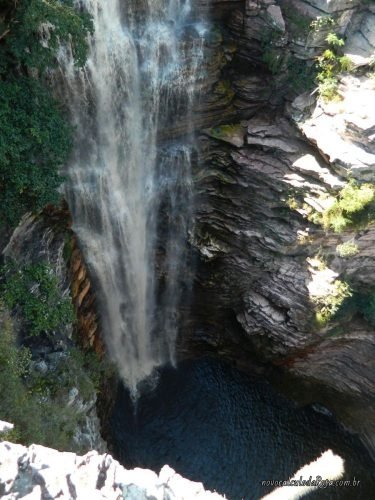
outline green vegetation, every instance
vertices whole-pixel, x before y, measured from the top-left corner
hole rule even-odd
[[[59,286],[58,279],[47,264],[42,263],[31,265],[26,265],[17,270],[16,264],[12,263],[3,268],[4,282],[1,286],[0,291],[3,301],[10,310],[19,309],[23,318],[27,332],[30,336],[34,336],[44,333],[50,334],[63,325],[74,322],[74,315],[73,308],[70,297],[63,297]]]
[[[303,36],[307,34],[309,30],[311,24],[310,22],[310,18],[302,14],[294,8],[287,6],[283,9],[283,13],[288,21],[288,28],[290,33],[295,36]]]
[[[283,62],[283,57],[279,50],[276,48],[272,48],[272,46],[270,46],[270,47],[265,50],[264,50],[262,58],[263,61],[267,66],[270,72],[274,75],[278,73],[281,69]]]
[[[58,172],[67,160],[72,142],[72,129],[67,125],[64,111],[52,96],[46,83],[49,70],[56,66],[58,50],[61,44],[71,51],[76,66],[85,64],[88,49],[87,36],[93,27],[89,16],[73,5],[73,0],[1,0],[0,35],[0,231],[7,231],[14,227],[25,212],[39,212],[46,204],[59,202],[60,197],[57,190],[62,180]],[[80,399],[93,401],[104,367],[94,353],[87,353],[75,348],[63,351],[53,334],[66,325],[75,321],[71,298],[63,295],[56,275],[46,263],[28,264],[19,267],[11,261],[0,270],[0,418],[15,423],[15,429],[6,434],[6,438],[25,444],[34,442],[64,450],[80,451],[74,439],[80,419],[84,417],[83,410],[68,399],[72,389],[78,389]],[[41,369],[37,367],[39,359],[33,359],[31,346],[41,345],[54,345],[53,359]],[[6,309],[21,319],[20,337],[27,335],[27,343],[31,348],[21,346],[7,314]],[[66,252],[72,251],[67,243]]]
[[[332,229],[336,232],[340,232],[364,218],[367,214],[366,211],[374,200],[375,192],[375,187],[370,184],[364,184],[360,185],[353,181],[350,181],[341,191],[338,196],[338,197],[330,207],[323,212],[321,222],[326,229]]]
[[[316,201],[321,205],[327,207],[321,213],[305,202],[302,206],[308,220],[317,225],[321,225],[327,230],[332,230],[337,233],[353,228],[357,229],[365,227],[375,220],[375,185],[367,183],[360,184],[354,180],[350,180],[338,194],[336,197],[325,194],[320,196]],[[349,247],[354,251],[353,245],[343,244],[342,252],[350,251]],[[293,198],[287,201],[288,206],[294,210]],[[338,251],[341,251],[339,247]]]
[[[320,16],[313,20],[310,24],[310,30],[313,31],[318,32],[325,29],[334,27],[336,23],[336,21],[330,16]]]
[[[359,253],[359,249],[357,244],[352,241],[348,241],[346,242],[336,246],[336,251],[339,256],[343,258],[349,258],[354,256],[358,254]]]
[[[316,77],[316,70],[314,65],[310,64],[306,61],[295,57],[291,57],[287,65],[287,83],[292,90],[297,94],[304,92],[308,90],[312,90],[314,86]]]
[[[318,309],[315,316],[317,326],[322,327],[328,324],[335,316],[339,311],[343,304],[346,299],[352,296],[352,291],[348,283],[340,280],[335,280],[332,286],[331,292],[323,297],[316,298],[316,303]]]
[[[373,326],[375,326],[375,290],[373,290],[366,294],[357,293],[354,297],[354,302],[358,312],[363,315],[364,319]]]
[[[57,203],[59,199],[57,189],[62,180],[58,173],[59,168],[66,162],[71,144],[71,130],[65,123],[65,118],[61,109],[50,93],[37,77],[41,77],[47,68],[52,68],[56,63],[56,55],[59,44],[69,43],[77,66],[84,64],[88,47],[86,39],[87,33],[92,30],[92,22],[86,14],[76,11],[71,0],[51,0],[47,2],[43,0],[2,0],[3,15],[0,28],[0,229],[11,228],[15,226],[25,211],[37,212],[48,203]]]
[[[56,53],[60,44],[69,43],[72,49],[73,56],[77,65],[81,66],[85,63],[88,47],[85,35],[93,29],[91,19],[87,14],[77,11],[73,5],[73,0],[66,0],[62,1],[56,0],[21,0],[17,2],[10,0],[4,0],[9,9],[6,18],[7,22],[3,29],[4,42],[0,47],[0,59],[2,63],[1,71],[5,73],[13,66],[33,68],[43,71],[55,64]]]
[[[297,210],[300,208],[300,204],[296,197],[293,195],[289,195],[285,202],[289,209],[292,210]]]
[[[243,135],[243,127],[239,124],[227,124],[223,125],[220,125],[209,129],[209,133],[214,137],[219,139],[223,139],[231,137],[235,135]]]
[[[37,212],[48,203],[57,203],[59,199],[57,189],[62,180],[58,173],[58,169],[63,165],[67,158],[71,143],[70,137],[71,133],[65,123],[57,104],[51,97],[46,89],[36,80],[24,77],[10,78],[6,81],[0,81],[0,189],[0,220],[9,227],[17,224],[21,216],[27,211]]]
[[[30,349],[17,346],[14,332],[10,320],[4,320],[4,311],[0,311],[2,318],[0,325],[0,418],[13,423],[16,427],[6,435],[6,439],[28,445],[34,442],[63,450],[70,450],[78,452],[83,452],[75,442],[74,437],[81,417],[80,410],[66,403],[70,389],[77,388],[82,399],[86,401],[94,397],[98,378],[101,373],[102,367],[99,361],[92,362],[93,354],[88,355],[75,348],[66,353],[62,353],[56,367],[42,374],[33,367]]]
[[[231,87],[231,82],[228,80],[221,80],[215,85],[214,90],[213,90],[215,94],[226,97],[228,101],[232,100],[235,94],[232,88]]]
[[[333,100],[338,98],[338,77],[340,73],[351,70],[352,66],[349,58],[341,53],[340,48],[344,47],[345,41],[333,33],[329,33],[326,38],[329,47],[324,51],[322,55],[317,58],[317,68],[318,70],[316,78],[318,85],[319,94],[325,101]]]
[[[359,316],[369,323],[370,325],[375,326],[375,289],[371,289],[366,291],[353,289],[352,295],[346,298],[336,316],[343,322],[346,322],[355,316]]]

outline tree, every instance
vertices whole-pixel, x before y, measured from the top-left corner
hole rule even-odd
[[[0,82],[0,225],[14,226],[25,212],[29,211],[36,212],[49,203],[56,203],[59,199],[57,189],[62,180],[57,170],[66,162],[69,153],[71,142],[71,130],[66,124],[55,101],[46,89],[35,79],[24,77],[19,77]]]
[[[67,159],[71,145],[71,131],[65,120],[59,106],[46,86],[38,79],[46,70],[56,64],[56,54],[60,44],[69,43],[77,66],[84,65],[88,49],[87,36],[92,29],[92,23],[89,15],[76,10],[71,0],[0,0],[1,13],[0,18],[0,229],[14,227],[26,211],[36,212],[49,203],[57,203],[59,199],[57,189],[63,180],[58,172]]]

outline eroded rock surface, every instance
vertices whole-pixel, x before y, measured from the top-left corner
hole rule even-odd
[[[373,77],[364,70],[341,78],[338,102],[326,103],[317,98],[317,92],[291,97],[294,90],[284,75],[294,76],[289,68],[303,59],[309,65],[325,48],[327,34],[332,31],[347,38],[349,56],[355,54],[355,40],[366,32],[366,39],[361,46],[361,65],[366,65],[373,55],[373,42],[367,26],[373,15],[372,5],[349,1],[259,1],[237,4],[227,19],[227,37],[235,43],[236,51],[222,73],[228,80],[235,114],[228,122],[225,115],[200,137],[201,162],[195,173],[197,197],[195,235],[191,242],[199,257],[199,270],[196,282],[194,310],[196,326],[187,342],[198,352],[203,348],[232,360],[241,368],[266,372],[270,365],[304,386],[304,402],[319,402],[329,407],[346,426],[359,434],[375,458],[374,392],[375,378],[373,361],[375,354],[374,327],[360,314],[345,309],[342,317],[327,324],[317,322],[317,299],[311,291],[313,286],[326,287],[326,297],[319,297],[320,303],[329,302],[336,292],[337,283],[348,280],[354,290],[371,294],[375,284],[374,268],[375,262],[375,228],[373,222],[361,228],[347,228],[341,234],[325,229],[317,221],[351,176],[359,182],[375,182],[374,147],[375,114]],[[330,14],[335,22],[315,31],[311,26],[311,20]],[[339,254],[337,246],[352,241],[358,251],[349,258]],[[325,272],[318,272],[309,262],[319,257]],[[330,283],[323,283],[323,276],[329,277]]]
[[[83,456],[79,456],[73,453],[62,452],[36,445],[27,448],[23,446],[7,442],[0,442],[0,496],[5,500],[15,500],[21,498],[50,500],[57,498],[84,500],[93,499],[165,500],[189,500],[193,498],[211,500],[217,500],[224,498],[219,494],[204,490],[202,483],[197,483],[185,479],[168,466],[163,467],[159,475],[149,470],[139,469],[127,470],[109,455],[100,455],[94,451]]]
[[[305,135],[326,157],[330,162],[332,168],[340,174],[346,176],[351,175],[358,180],[375,182],[375,81],[372,77],[365,75],[361,76],[347,76],[341,80],[341,84],[339,89],[341,100],[326,103],[322,99],[317,103],[311,115],[305,120],[301,119],[299,114],[303,105],[301,99],[291,105],[291,113]]]

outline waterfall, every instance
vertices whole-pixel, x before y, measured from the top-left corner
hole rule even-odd
[[[191,140],[189,136],[189,120],[200,77],[198,73],[202,63],[205,28],[203,24],[192,20],[190,0],[80,0],[79,7],[85,9],[92,17],[95,29],[90,39],[89,55],[85,68],[78,70],[74,65],[69,47],[62,48],[59,56],[64,98],[69,107],[75,136],[74,154],[66,172],[66,196],[73,215],[73,228],[77,234],[96,286],[104,339],[126,385],[135,395],[140,382],[150,376],[156,367],[168,362],[173,362],[186,254],[186,237],[191,221]],[[164,137],[180,121],[185,122],[185,140],[164,142],[162,147],[158,145],[158,137]]]

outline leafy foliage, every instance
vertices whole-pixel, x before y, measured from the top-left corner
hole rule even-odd
[[[316,313],[316,321],[319,327],[325,326],[328,322],[332,320],[339,311],[343,304],[345,300],[352,296],[352,291],[348,283],[340,280],[335,280],[330,294],[319,298],[318,304],[318,310]]]
[[[12,422],[16,427],[11,431],[4,438],[27,445],[36,443],[62,450],[68,450],[85,453],[86,449],[81,450],[75,441],[74,436],[81,417],[80,410],[67,404],[67,396],[72,388],[77,387],[81,398],[86,401],[95,395],[95,383],[90,377],[93,372],[87,371],[85,354],[76,348],[62,356],[55,369],[51,369],[42,374],[32,369],[31,353],[29,349],[17,346],[14,332],[9,320],[5,321],[1,313],[0,330],[0,418]]]
[[[278,73],[281,70],[283,62],[283,58],[282,55],[278,49],[270,47],[266,50],[264,50],[262,58],[263,62],[267,65],[268,70],[274,75]]]
[[[61,43],[67,42],[71,44],[74,59],[77,65],[81,66],[85,63],[88,47],[86,36],[93,29],[90,17],[86,14],[75,9],[72,0],[22,0],[13,3],[14,8],[9,17],[9,33],[1,47],[1,59],[11,66],[15,64],[37,69],[43,71],[54,64],[57,50]]]
[[[1,292],[4,302],[11,311],[16,307],[20,308],[28,331],[29,335],[33,336],[38,335],[43,332],[50,333],[57,329],[64,324],[71,323],[74,319],[73,307],[71,302],[70,297],[63,297],[58,284],[58,279],[47,264],[39,263],[41,264],[27,265],[20,269],[16,269],[15,264],[10,264],[6,266],[5,273],[5,281],[1,288]]]
[[[358,308],[359,312],[361,312],[366,320],[372,325],[375,326],[375,290],[370,293],[365,295],[363,294],[358,294],[356,297],[356,304]]]
[[[334,33],[329,33],[326,38],[326,40],[330,46],[337,47],[343,47],[345,44],[344,40],[340,38]]]
[[[336,251],[339,256],[343,258],[349,258],[354,256],[358,254],[359,253],[359,249],[357,244],[353,241],[348,241],[341,244],[336,247]]]
[[[374,186],[367,184],[359,185],[352,181],[351,181],[342,189],[338,197],[332,205],[323,213],[322,220],[323,226],[327,229],[332,229],[336,232],[340,232],[358,220],[363,213],[374,200],[375,190]]]
[[[318,32],[329,27],[331,28],[336,25],[336,21],[330,16],[319,16],[310,23],[310,30]]]
[[[0,82],[0,220],[5,224],[12,226],[17,223],[21,215],[27,211],[36,212],[49,203],[56,203],[59,199],[57,189],[62,180],[57,170],[66,161],[71,143],[71,133],[64,121],[56,103],[38,81],[30,78],[18,78]]]
[[[84,65],[88,49],[87,35],[92,29],[92,23],[87,14],[77,11],[70,0],[2,0],[3,14],[0,29],[0,223],[1,229],[14,227],[26,211],[36,212],[49,203],[56,203],[59,199],[57,189],[62,180],[58,173],[59,168],[66,162],[71,144],[71,131],[65,123],[62,112],[46,87],[34,77],[56,64],[56,55],[60,44],[69,43],[77,65]]]
[[[339,312],[340,320],[346,322],[348,319],[358,315],[368,322],[370,325],[375,326],[375,289],[370,289],[365,292],[362,290],[354,289],[352,295],[346,298],[342,305]]]
[[[316,75],[316,70],[315,65],[310,65],[307,61],[294,57],[290,57],[287,66],[287,74],[288,78],[287,83],[291,89],[295,94],[299,94],[308,90],[312,90],[314,86]]]
[[[319,93],[321,97],[326,100],[332,100],[338,97],[338,75],[343,72],[351,70],[351,62],[349,58],[341,53],[339,49],[345,45],[345,41],[333,33],[329,33],[326,38],[326,40],[329,46],[317,60],[318,73],[316,77],[318,84]]]

